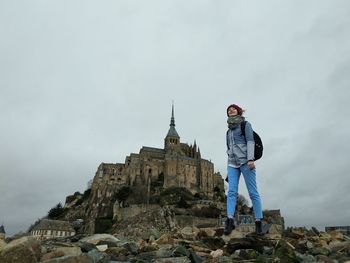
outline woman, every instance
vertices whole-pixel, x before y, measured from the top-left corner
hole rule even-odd
[[[255,229],[257,234],[262,234],[262,226],[261,219],[263,218],[261,201],[256,182],[256,170],[254,162],[254,146],[255,146],[252,127],[250,123],[246,121],[242,115],[244,111],[242,108],[235,104],[233,104],[227,107],[228,125],[228,129],[226,137],[227,143],[228,165],[228,178],[229,188],[227,196],[227,218],[225,225],[224,234],[229,235],[235,227],[234,220],[234,215],[236,207],[240,174],[242,173],[252,202],[255,216]],[[242,133],[242,124],[245,129],[245,137]]]

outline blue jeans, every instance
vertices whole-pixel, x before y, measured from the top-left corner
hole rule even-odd
[[[229,188],[227,196],[227,216],[234,216],[236,205],[238,193],[238,187],[240,175],[242,173],[244,178],[249,195],[253,205],[254,215],[255,213],[255,219],[263,219],[262,210],[262,206],[260,196],[258,192],[256,181],[256,169],[250,170],[246,163],[240,167],[236,168],[228,166],[228,176]]]

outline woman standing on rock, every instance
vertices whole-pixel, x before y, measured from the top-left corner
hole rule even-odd
[[[228,105],[227,112],[227,117],[228,129],[226,137],[227,144],[228,164],[228,179],[229,187],[227,197],[227,218],[225,224],[224,234],[228,235],[235,229],[234,216],[237,201],[239,180],[241,173],[242,173],[252,202],[255,216],[255,228],[257,234],[262,234],[262,226],[261,219],[263,218],[261,201],[256,182],[256,170],[254,162],[254,149],[255,145],[252,126],[242,115],[244,110],[236,104]],[[242,131],[242,127],[245,132],[245,137]]]

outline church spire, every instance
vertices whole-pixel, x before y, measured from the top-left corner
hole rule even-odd
[[[172,103],[172,113],[170,125],[171,126],[175,127],[175,123],[174,112],[174,103]]]
[[[167,136],[167,137],[171,137],[180,138],[175,128],[175,124],[174,109],[174,103],[172,103],[172,113],[171,117],[170,126]]]

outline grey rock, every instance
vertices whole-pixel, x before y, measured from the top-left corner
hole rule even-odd
[[[174,257],[183,256],[184,256],[188,257],[190,254],[190,252],[183,246],[179,246],[175,247],[175,248],[172,253]]]
[[[93,244],[85,242],[78,242],[77,244],[81,249],[81,251],[85,253],[90,251],[97,248],[96,247],[94,244]]]
[[[272,255],[274,250],[273,247],[263,246],[263,254],[268,255]]]
[[[105,253],[102,253],[95,249],[93,250],[92,250],[87,253],[88,257],[92,259],[94,263],[108,263],[110,260],[110,256]]]
[[[131,254],[135,255],[138,254],[139,250],[138,245],[137,247],[136,243],[133,242],[130,242],[123,244],[123,247],[128,250]]]
[[[203,261],[204,260],[193,251],[190,250],[190,252],[189,250],[190,254],[189,259],[190,259],[192,263],[202,263]]]
[[[188,263],[192,262],[188,259],[190,258],[184,257],[170,257],[168,258],[164,258],[158,259],[154,262],[157,263],[170,263],[168,262],[177,263]]]
[[[297,257],[300,261],[300,262],[305,263],[309,263],[316,262],[316,260],[314,256],[310,255],[307,254],[307,255],[299,253],[300,252],[295,252]]]
[[[330,252],[329,248],[323,247],[315,247],[311,250],[311,254],[314,255],[323,255],[327,256],[331,253]]]

